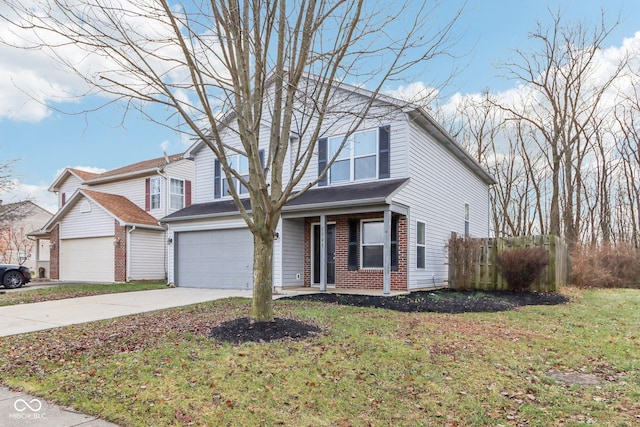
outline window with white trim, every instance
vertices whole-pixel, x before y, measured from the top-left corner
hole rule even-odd
[[[161,177],[154,177],[150,179],[150,209],[160,209],[161,197]]]
[[[361,268],[366,269],[379,269],[383,268],[384,250],[384,225],[383,221],[361,221],[361,254],[360,258],[361,262]]]
[[[249,181],[249,162],[246,156],[238,154],[239,155],[233,155],[226,157],[230,168],[238,172],[244,180]],[[222,196],[229,196],[230,183],[224,174],[222,174],[221,185],[222,186],[221,191]],[[240,185],[238,192],[241,195],[248,194],[248,190],[244,185]],[[235,177],[231,179],[231,183],[236,189],[239,180]]]
[[[424,222],[416,221],[416,269],[425,269],[426,261],[426,226]]]
[[[470,205],[467,203],[465,203],[464,209],[464,215],[465,219],[464,226],[464,231],[465,237],[469,237],[470,233]]]
[[[346,141],[344,136],[332,137],[328,139],[328,159],[332,159],[335,154],[339,152],[337,157],[330,169],[329,174],[329,183],[335,183],[373,179],[377,178],[378,174],[378,129],[374,129],[355,133],[348,137]],[[340,148],[344,141],[344,146],[340,151]]]
[[[170,209],[176,210],[184,208],[185,190],[185,184],[184,180],[180,179],[170,178]]]

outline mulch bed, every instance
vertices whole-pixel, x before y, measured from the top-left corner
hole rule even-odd
[[[281,300],[293,300],[318,302],[351,306],[389,309],[404,312],[428,312],[453,314],[475,312],[501,312],[528,305],[555,305],[567,303],[569,299],[561,294],[532,292],[466,292],[444,289],[435,291],[419,291],[404,295],[390,296],[375,296],[348,294],[326,293],[306,294],[282,298]],[[277,318],[272,322],[252,323],[245,317],[222,323],[211,330],[210,336],[217,340],[237,344],[245,342],[266,342],[284,339],[296,340],[308,338],[322,331],[317,327],[303,322],[291,319]]]

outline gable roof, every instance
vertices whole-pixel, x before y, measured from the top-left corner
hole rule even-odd
[[[94,173],[81,170],[74,168],[66,168],[54,181],[48,189],[52,192],[58,191],[63,182],[71,175],[75,176],[85,184],[89,185],[102,183],[152,174],[169,164],[177,162],[184,159],[184,153],[180,153],[142,161],[107,171],[103,173]]]
[[[105,172],[85,182],[89,184],[112,180],[139,175],[144,175],[155,172],[157,169],[162,168],[169,164],[176,162],[184,158],[183,153],[161,157],[143,161],[128,165]]]
[[[92,190],[85,189],[81,189],[80,192],[90,199],[101,206],[119,220],[125,225],[159,226],[157,219],[142,209],[125,197],[119,195],[104,193]]]
[[[342,82],[335,82],[336,90],[341,90],[369,98],[375,97],[375,100],[383,105],[387,105],[405,113],[411,119],[420,126],[439,143],[488,185],[496,184],[494,178],[481,166],[479,162],[470,155],[424,108],[416,104],[381,93],[375,93],[367,89]],[[198,140],[184,152],[186,158],[192,158],[195,153],[204,147],[204,141]],[[219,122],[221,127],[227,126],[235,116],[235,112],[231,109]],[[324,84],[319,77],[309,74],[305,77],[310,81],[314,81],[318,84]],[[267,80],[267,85],[273,84],[275,80],[271,74]]]
[[[409,178],[380,180],[354,184],[326,187],[317,187],[310,189],[295,199],[287,203],[282,209],[283,213],[302,211],[320,208],[324,209],[379,204],[391,204],[390,198],[408,182]],[[165,223],[238,214],[238,210],[233,200],[227,199],[211,202],[195,204],[173,213],[161,219],[160,223]],[[242,199],[243,206],[250,212],[250,199]]]
[[[2,204],[0,199],[0,222],[27,221],[39,214],[45,214],[49,216],[53,216],[52,213],[33,202],[29,200],[6,204]]]
[[[158,220],[142,209],[125,197],[119,195],[104,193],[98,191],[85,189],[78,189],[70,198],[64,206],[56,212],[43,228],[30,234],[36,236],[41,237],[48,234],[53,228],[82,198],[86,198],[92,201],[98,205],[107,213],[124,226],[133,226],[150,229],[164,230],[164,228],[159,224]]]

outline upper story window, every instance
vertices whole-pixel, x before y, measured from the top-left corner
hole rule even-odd
[[[170,208],[175,210],[184,208],[185,192],[185,181],[181,179],[170,178],[170,202],[169,204]]]
[[[249,165],[248,158],[243,155],[235,155],[231,156],[228,156],[227,160],[230,168],[237,171],[241,175],[243,179],[248,180],[249,178]],[[232,178],[231,182],[223,175],[221,182],[222,187],[221,190],[223,195],[229,195],[230,184],[234,186],[234,188],[238,188],[239,180],[236,178]],[[248,190],[245,186],[240,184],[238,191],[239,194],[248,194]]]
[[[328,158],[331,159],[337,152],[338,155],[329,172],[329,182],[334,183],[373,179],[377,178],[378,156],[378,129],[357,133],[349,137],[345,143],[343,136],[329,138],[329,149]],[[340,147],[344,141],[345,144],[341,151]]]
[[[379,128],[355,133],[345,139],[344,135],[327,138],[323,138],[318,141],[318,174],[322,173],[331,159],[337,154],[336,158],[323,179],[319,182],[319,186],[364,180],[390,178],[390,126],[383,126]]]
[[[239,195],[246,195],[249,193],[247,188],[243,185],[239,184],[239,180],[233,176],[231,180],[228,180],[222,168],[219,160],[215,158],[214,165],[214,198],[218,199],[218,198],[230,196],[230,192],[229,191],[232,185],[236,188]],[[238,172],[244,180],[249,181],[249,160],[246,156],[238,154],[233,155],[227,155],[227,161],[230,168]],[[259,154],[260,162],[263,166],[264,160],[264,150],[260,149]]]
[[[160,209],[161,199],[161,177],[155,177],[150,179],[150,209]]]

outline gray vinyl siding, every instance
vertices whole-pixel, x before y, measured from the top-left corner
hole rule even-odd
[[[359,126],[359,130],[375,129],[385,125],[391,125],[391,147],[390,168],[391,178],[399,178],[408,176],[407,165],[407,135],[405,114],[394,108],[385,106],[372,109],[371,118],[366,120]],[[206,203],[214,200],[214,164],[215,156],[208,147],[204,146],[194,152],[194,203]],[[347,132],[354,124],[355,117],[344,114],[339,117],[328,115],[324,118],[324,128],[323,137],[338,136]],[[318,174],[317,145],[310,163],[303,177],[294,190],[301,190],[307,183],[316,179]],[[362,102],[362,97],[349,93],[347,98],[340,104],[340,111],[348,111],[349,104],[361,109],[357,104],[358,101]],[[285,186],[291,177],[292,163],[291,152],[288,152],[283,167],[283,182]],[[229,147],[241,147],[240,139],[234,132],[229,131],[223,138]],[[261,146],[266,152],[268,141],[268,132],[264,128],[262,132],[264,140]],[[302,150],[309,146],[309,139],[302,141]],[[265,151],[265,162],[268,155]]]
[[[89,189],[110,194],[117,194],[125,197],[142,209],[145,209],[145,203],[146,191],[145,182],[147,178],[156,177],[161,177],[161,197],[160,208],[148,211],[149,214],[158,219],[176,211],[169,209],[169,179],[173,178],[192,181],[192,202],[195,202],[193,195],[195,186],[194,179],[193,166],[191,160],[184,160],[168,165],[163,172],[164,176],[158,174],[99,184],[92,185]]]
[[[298,287],[303,286],[304,280],[304,220],[282,220],[282,278],[281,287]]]
[[[64,180],[58,191],[58,208],[62,208],[62,199],[64,196],[67,202],[77,189],[81,187],[81,180],[76,177],[75,175],[69,174],[68,178]]]
[[[129,261],[128,280],[164,280],[166,277],[166,244],[165,233],[162,231],[135,229],[129,233]]]
[[[450,153],[447,149],[427,135],[423,129],[408,121],[408,136],[410,140],[408,169],[411,177],[409,184],[394,198],[394,202],[402,203],[410,207],[408,244],[409,288],[416,288],[446,285],[448,274],[446,245],[452,231],[460,234],[464,234],[464,205],[469,202],[471,215],[470,226],[470,235],[487,237],[489,218],[488,186],[475,174]],[[416,269],[416,248],[415,241],[417,221],[425,222],[426,226],[426,269]]]
[[[194,161],[194,189],[193,198],[194,203],[204,203],[214,201],[214,165],[215,157],[212,151],[207,147],[202,147],[196,154]]]
[[[111,236],[115,234],[114,217],[105,212],[103,208],[82,196],[79,201],[73,206],[60,222],[60,239],[95,237]],[[82,212],[82,206],[85,201],[88,202],[91,208],[89,212]]]

